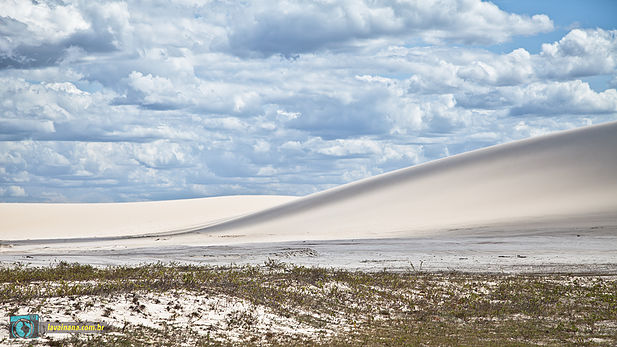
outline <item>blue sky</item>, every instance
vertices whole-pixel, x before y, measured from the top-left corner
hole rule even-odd
[[[495,1],[463,0],[419,1],[191,1],[0,1],[0,202],[77,202],[138,201],[243,194],[305,195],[358,179],[487,146],[543,134],[617,119],[617,1]]]

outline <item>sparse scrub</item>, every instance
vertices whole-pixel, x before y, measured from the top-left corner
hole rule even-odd
[[[50,268],[32,268],[16,265],[0,269],[0,307],[7,315],[26,305],[32,311],[47,307],[45,302],[61,299],[67,302],[62,313],[73,315],[82,310],[99,310],[101,318],[113,325],[109,331],[114,334],[77,335],[57,341],[41,338],[40,343],[70,345],[110,344],[115,345],[174,345],[186,341],[200,345],[349,345],[536,345],[617,345],[617,277],[602,275],[524,275],[445,273],[429,273],[412,270],[406,273],[379,272],[371,273],[294,266],[270,260],[264,266],[214,267],[173,264],[169,265],[157,264],[101,268],[85,265],[61,263]],[[173,317],[154,327],[132,322],[126,317],[127,323],[122,322],[114,304],[125,296],[130,314],[155,320],[147,306],[156,305]],[[203,321],[208,314],[221,316],[218,321]]]

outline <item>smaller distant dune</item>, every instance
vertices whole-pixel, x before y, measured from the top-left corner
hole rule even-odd
[[[187,229],[217,223],[279,204],[292,201],[296,197],[284,196],[227,196],[222,197],[146,202],[65,204],[47,203],[0,203],[0,240],[48,239],[89,238],[131,236]]]

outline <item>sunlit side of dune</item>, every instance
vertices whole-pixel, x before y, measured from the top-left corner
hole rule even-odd
[[[521,225],[543,218],[557,221],[575,217],[584,224],[586,216],[602,215],[617,218],[617,121],[491,147],[454,156],[373,177],[301,198],[278,196],[239,196],[157,202],[101,204],[0,204],[0,240],[46,239],[119,237],[161,233],[175,237],[167,238],[166,244],[205,244],[265,241],[370,238],[415,236],[457,228],[500,224]]]
[[[336,239],[419,235],[422,231],[478,225],[489,225],[499,223],[528,223],[539,218],[566,219],[570,217],[601,214],[617,216],[617,121],[486,148],[373,177],[309,196],[251,215],[202,229],[203,234],[235,234],[247,240]]]
[[[122,203],[61,204],[47,203],[8,203],[0,204],[0,240],[83,238],[97,238],[147,234],[207,225],[250,213],[295,199],[295,197],[283,196],[230,196],[222,197],[146,202]]]

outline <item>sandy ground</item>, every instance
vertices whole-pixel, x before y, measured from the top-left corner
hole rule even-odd
[[[46,266],[56,264],[61,261],[84,263],[98,266],[117,265],[136,265],[154,262],[211,265],[262,265],[271,260],[296,265],[329,267],[365,271],[442,271],[528,273],[617,273],[617,215],[600,215],[593,217],[593,223],[589,227],[590,215],[584,218],[555,221],[547,220],[524,225],[510,224],[471,227],[465,230],[441,230],[433,236],[397,238],[328,240],[310,240],[281,242],[233,243],[201,246],[166,244],[148,246],[116,244],[95,242],[87,249],[81,243],[48,245],[36,247],[30,245],[24,250],[19,246],[0,252],[0,263],[8,264],[18,262],[35,266]],[[227,242],[227,238],[218,238],[221,243]]]
[[[617,260],[617,121],[482,149],[377,176],[304,197],[256,196],[227,197],[161,202],[117,204],[0,204],[0,261],[7,263],[18,261],[47,263],[62,259],[103,265],[157,261],[181,261],[218,264],[227,263],[259,263],[272,257],[289,258],[301,264],[365,269],[398,268],[423,265],[424,269],[478,271],[531,271],[551,268],[551,264],[584,271],[595,268],[614,269]]]
[[[39,312],[46,321],[77,322],[95,322],[99,324],[120,327],[129,325],[146,327],[154,329],[163,329],[169,325],[181,327],[203,336],[208,335],[217,340],[236,342],[246,333],[246,328],[239,324],[234,323],[250,319],[252,332],[262,334],[269,332],[313,336],[327,336],[333,333],[332,329],[317,329],[292,319],[275,314],[271,309],[262,305],[255,305],[245,300],[224,295],[199,295],[193,292],[177,290],[161,293],[124,293],[111,297],[93,296],[63,297],[45,298],[38,300]],[[10,339],[8,329],[0,329],[0,341],[16,346],[24,346],[23,341]],[[47,337],[56,340],[71,337],[70,333],[47,333]],[[15,314],[29,314],[33,307],[21,307]],[[9,316],[5,306],[0,304],[0,316]]]

